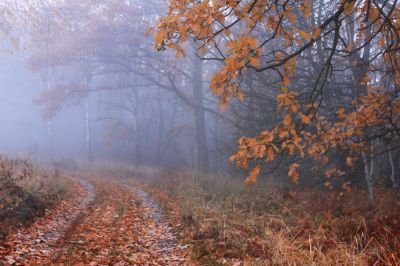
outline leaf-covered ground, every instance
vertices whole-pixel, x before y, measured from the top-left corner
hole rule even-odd
[[[47,212],[45,216],[28,228],[22,228],[9,235],[6,241],[0,243],[0,262],[6,265],[181,265],[188,264],[189,247],[179,245],[170,222],[160,212],[157,205],[144,192],[120,183],[98,178],[90,178],[90,180],[78,180],[70,191],[74,191],[69,198]]]

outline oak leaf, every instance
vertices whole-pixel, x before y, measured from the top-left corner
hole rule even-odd
[[[289,167],[288,174],[289,178],[290,176],[291,178],[294,183],[298,183],[299,179],[299,174],[297,173],[297,169],[300,165],[297,163],[292,163]]]
[[[257,178],[260,173],[261,169],[261,167],[260,165],[256,165],[250,172],[246,180],[245,181],[245,185],[248,186],[252,185],[253,184],[257,181]]]

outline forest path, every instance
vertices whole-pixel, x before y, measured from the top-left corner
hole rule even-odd
[[[154,201],[143,191],[137,188],[111,179],[89,178],[90,182],[86,181],[81,182],[80,189],[89,192],[95,190],[95,196],[84,196],[81,200],[90,198],[91,204],[83,204],[85,209],[81,211],[82,217],[74,222],[71,222],[67,230],[56,227],[44,234],[34,234],[30,237],[32,231],[38,231],[36,223],[25,232],[21,234],[16,234],[20,240],[6,258],[6,264],[26,263],[23,265],[185,265],[189,264],[187,257],[188,252],[187,247],[179,245],[171,227],[163,215],[158,204]],[[46,234],[59,236],[56,241],[40,240]],[[41,224],[51,224],[51,217],[43,217]],[[8,242],[16,243],[13,237]],[[33,242],[28,247],[24,244]],[[92,184],[89,190],[87,184]],[[47,247],[41,248],[41,243]],[[29,250],[37,250],[37,254],[34,252]]]
[[[63,237],[71,231],[74,225],[79,219],[85,215],[89,205],[95,199],[95,190],[93,185],[89,181],[79,178],[70,178],[74,181],[70,183],[66,198],[51,209],[46,211],[45,215],[41,218],[36,220],[29,228],[22,227],[9,234],[6,240],[0,244],[0,265],[17,265],[21,264],[38,265],[43,259],[47,258],[53,254],[55,248],[62,245]]]

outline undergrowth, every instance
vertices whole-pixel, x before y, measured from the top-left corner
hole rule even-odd
[[[203,174],[188,170],[169,170],[144,167],[128,167],[123,165],[103,164],[97,169],[102,174],[124,178],[137,185],[142,184],[152,195],[160,201],[171,216],[175,217],[175,224],[182,232],[182,240],[193,245],[193,257],[203,265],[215,265],[240,263],[247,265],[400,265],[400,192],[382,187],[376,189],[376,207],[368,206],[368,197],[364,189],[352,187],[346,191],[333,191],[326,188],[310,188],[297,186],[283,187],[271,181],[259,181],[256,186],[246,189],[243,184],[243,180],[222,174]]]
[[[61,199],[65,191],[65,180],[60,179],[56,172],[49,170],[40,169],[34,166],[26,160],[14,159],[9,159],[4,157],[0,157],[0,239],[5,239],[9,231],[17,227],[30,224],[36,218],[44,215],[46,209],[52,206]]]

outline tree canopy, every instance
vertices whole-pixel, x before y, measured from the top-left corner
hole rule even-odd
[[[323,163],[329,163],[327,153],[337,149],[349,150],[346,161],[348,168],[359,158],[367,165],[373,156],[373,141],[398,138],[400,118],[398,114],[400,106],[398,95],[400,78],[399,58],[399,47],[400,7],[397,1],[349,0],[331,1],[293,1],[289,0],[275,1],[263,0],[235,1],[227,0],[207,1],[171,0],[168,12],[159,22],[154,31],[157,49],[174,48],[180,53],[184,42],[192,40],[199,45],[198,54],[203,60],[219,60],[223,65],[211,80],[210,88],[220,99],[220,107],[224,110],[233,97],[241,100],[247,96],[242,93],[243,76],[250,72],[267,72],[276,85],[278,110],[282,119],[275,125],[265,125],[266,130],[256,136],[240,138],[238,151],[230,158],[246,170],[250,162],[254,162],[246,183],[254,183],[263,163],[276,160],[277,155],[286,154],[300,158],[308,156]],[[288,173],[294,182],[298,181],[298,161],[288,167]],[[333,89],[341,98],[341,104],[330,105],[330,93]],[[326,176],[340,175],[343,171],[334,168],[326,170]],[[301,81],[303,75],[308,72],[314,73],[312,82]]]

